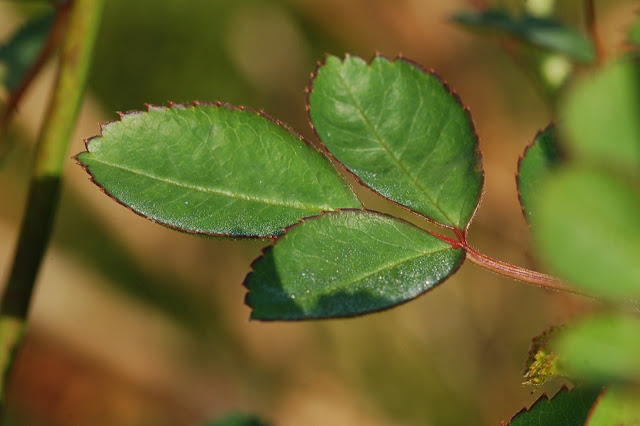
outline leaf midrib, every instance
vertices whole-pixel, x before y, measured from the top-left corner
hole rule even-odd
[[[397,262],[384,265],[381,267],[372,271],[366,273],[348,281],[346,281],[338,285],[330,286],[325,288],[331,292],[338,290],[342,290],[344,286],[360,282],[374,275],[378,274],[382,272],[399,266],[405,263],[418,258],[423,257],[430,256],[437,253],[442,252],[449,250],[453,250],[452,246],[429,252],[420,252],[416,255],[401,259]]]
[[[335,210],[331,206],[325,205],[315,207],[293,202],[287,202],[283,200],[275,200],[237,193],[227,191],[213,188],[207,188],[178,182],[164,177],[160,177],[155,175],[104,161],[99,159],[94,156],[91,161],[107,166],[122,170],[162,182],[184,188],[204,193],[226,196],[232,198],[282,207],[294,208],[316,212],[320,210],[327,210],[331,211]]]
[[[403,172],[409,177],[412,182],[429,201],[443,217],[449,221],[449,225],[456,227],[455,223],[439,206],[418,182],[416,177],[415,177],[406,169],[402,163],[385,144],[373,125],[369,120],[356,100],[349,84],[339,70],[338,74],[346,88],[347,93],[353,102],[358,112],[375,137],[379,144],[388,154],[398,167]]]

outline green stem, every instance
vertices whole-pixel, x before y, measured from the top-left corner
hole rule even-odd
[[[4,408],[6,396],[6,383],[16,351],[22,339],[37,274],[50,237],[60,189],[60,182],[70,137],[75,125],[83,96],[95,41],[105,0],[75,0],[71,4],[68,26],[63,46],[54,90],[36,147],[27,203],[12,267],[0,304],[0,371],[2,375],[0,382],[0,415],[4,415]]]

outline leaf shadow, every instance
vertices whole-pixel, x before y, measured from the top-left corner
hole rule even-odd
[[[271,253],[272,248],[268,247],[265,251],[263,256],[254,261],[254,271],[247,275],[244,284],[249,291],[245,297],[245,302],[252,310],[251,319],[266,321],[293,321],[353,317],[387,309],[404,302],[403,300],[373,294],[373,290],[360,289],[353,291],[339,289],[316,297],[302,282],[292,290],[291,285],[286,287]],[[316,293],[322,290],[322,286],[315,285]],[[313,298],[317,300],[310,303]]]

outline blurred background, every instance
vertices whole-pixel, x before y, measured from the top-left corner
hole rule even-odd
[[[520,384],[531,337],[589,307],[584,300],[519,284],[466,263],[456,275],[430,293],[398,308],[354,319],[291,323],[250,322],[241,282],[265,243],[206,239],[175,232],[138,217],[103,195],[69,158],[55,233],[40,274],[28,332],[9,388],[12,411],[28,425],[194,425],[231,412],[251,412],[276,425],[496,425],[536,399],[543,391],[554,393],[562,383],[554,382],[535,390]],[[471,9],[466,1],[436,0],[190,0],[108,0],[88,91],[69,156],[84,150],[82,139],[99,133],[98,123],[117,119],[116,111],[144,109],[144,104],[218,100],[263,109],[312,139],[304,106],[309,75],[325,52],[340,55],[347,52],[369,58],[377,51],[394,58],[399,52],[429,68],[434,68],[458,92],[473,114],[484,158],[485,194],[469,234],[471,242],[489,255],[527,267],[539,268],[529,245],[528,229],[518,205],[514,176],[518,158],[537,131],[547,125],[552,116],[526,76],[490,38],[468,33],[448,19],[453,12]],[[24,206],[32,150],[55,71],[52,63],[30,89],[16,117],[10,138],[15,147],[0,169],[0,277],[6,278]],[[604,44],[610,55],[620,49],[626,26],[633,20],[637,1],[601,1],[597,3]],[[43,9],[34,2],[0,1],[0,40]],[[581,27],[581,2],[559,2],[559,16]],[[523,1],[501,1],[502,5],[517,12]],[[393,213],[391,206],[373,206]]]

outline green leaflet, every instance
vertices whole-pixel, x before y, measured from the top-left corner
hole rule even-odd
[[[573,167],[567,168],[546,180],[540,191],[535,208],[538,214],[532,228],[539,247],[538,253],[557,274],[587,293],[613,300],[622,301],[640,297],[640,209],[640,195],[637,188],[624,181],[605,173]]]
[[[0,47],[0,68],[5,67],[4,75],[0,82],[4,84],[10,92],[14,90],[18,85],[37,57],[40,52],[54,20],[54,13],[49,12],[28,22],[15,33],[10,40]]]
[[[552,398],[548,398],[544,393],[528,410],[524,409],[513,416],[509,423],[510,426],[583,426],[593,404],[603,389],[597,387],[579,386],[569,391],[566,387],[561,388]]]
[[[567,327],[557,338],[553,345],[555,350],[558,354],[558,365],[563,371],[567,371],[579,378],[584,377],[593,381],[606,382],[634,382],[640,385],[640,319],[631,315],[613,314],[607,314],[579,320],[573,327]]]
[[[616,167],[621,166],[632,173],[640,174],[640,59],[628,57],[610,64],[577,84],[568,95],[562,106],[562,114],[565,118],[562,129],[565,133],[568,146],[573,152],[597,165],[607,164]]]
[[[327,56],[325,63],[318,68],[309,97],[309,113],[317,134],[333,155],[367,185],[384,196],[447,227],[464,230],[471,219],[479,201],[483,182],[482,162],[477,147],[477,138],[468,111],[461,105],[459,100],[437,76],[402,58],[391,61],[379,54],[368,64],[361,58],[347,55],[343,60],[333,56]]]
[[[458,13],[452,18],[459,23],[470,27],[496,30],[506,33],[534,46],[567,55],[579,61],[590,62],[595,59],[594,50],[590,41],[576,30],[554,20],[526,15],[519,17],[513,17],[501,10],[490,10],[480,13]]]
[[[102,136],[87,140],[87,151],[78,155],[77,159],[92,176],[93,181],[119,202],[149,219],[183,231],[225,236],[262,237],[281,234],[282,229],[301,218],[340,208],[356,208],[361,206],[350,188],[324,156],[287,128],[264,115],[239,108],[198,104],[195,108],[175,105],[171,108],[151,107],[147,113],[140,112],[123,114],[120,121],[102,125]]]
[[[291,320],[353,316],[388,308],[412,299],[437,285],[454,272],[465,259],[464,249],[456,249],[421,229],[399,219],[369,211],[357,210],[346,210],[309,219],[291,228],[253,264],[253,272],[246,277],[245,284],[249,291],[245,302],[253,309],[251,318],[265,320]]]
[[[525,150],[518,163],[517,185],[518,189],[518,194],[523,213],[528,222],[531,223],[534,212],[535,199],[541,184],[544,179],[561,161],[562,157],[559,150],[555,127],[554,125],[550,125],[535,136],[534,140]]]
[[[613,425],[634,426],[640,424],[640,391],[639,387],[609,386],[598,399],[595,406],[590,414],[585,426],[608,426]]]

